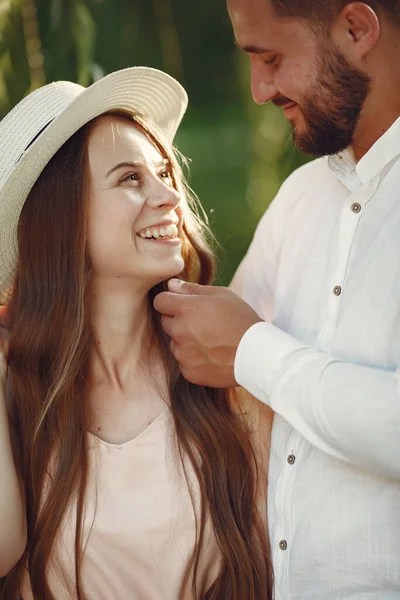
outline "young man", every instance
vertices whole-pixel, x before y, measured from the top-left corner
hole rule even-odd
[[[155,307],[163,313],[163,325],[171,337],[171,346],[185,376],[193,382],[213,386],[242,385],[276,412],[272,438],[269,486],[269,518],[277,600],[373,600],[400,599],[400,247],[400,0],[371,0],[366,3],[337,0],[227,0],[237,43],[250,56],[253,99],[260,104],[270,101],[283,108],[293,128],[294,141],[305,151],[319,157],[288,178],[260,223],[248,253],[231,284],[242,300],[230,290],[170,282],[170,291],[156,297]]]

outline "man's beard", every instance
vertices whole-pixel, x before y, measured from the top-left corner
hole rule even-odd
[[[370,90],[371,79],[364,73],[350,65],[342,54],[335,48],[329,49],[325,48],[318,61],[318,73],[317,82],[312,92],[307,95],[299,105],[305,124],[305,132],[300,132],[293,128],[293,140],[300,149],[307,153],[317,156],[336,154],[351,145],[363,106]]]

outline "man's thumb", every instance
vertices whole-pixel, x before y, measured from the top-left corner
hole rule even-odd
[[[189,282],[185,282],[181,280],[177,279],[170,279],[168,282],[168,288],[170,292],[181,294],[192,295],[210,295],[210,286],[203,286],[199,284]]]

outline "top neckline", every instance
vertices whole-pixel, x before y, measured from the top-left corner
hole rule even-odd
[[[137,435],[133,438],[122,443],[116,443],[108,442],[95,434],[87,430],[89,437],[93,440],[94,444],[98,444],[105,447],[110,448],[122,449],[123,448],[134,444],[139,441],[144,437],[158,425],[162,425],[166,419],[170,415],[171,411],[170,407],[167,406],[163,412],[157,417],[146,427]]]

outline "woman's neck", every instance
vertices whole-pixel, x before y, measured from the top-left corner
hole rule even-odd
[[[143,372],[143,359],[148,356],[150,340],[150,311],[147,293],[143,292],[121,285],[108,285],[103,282],[94,280],[91,284],[89,295],[92,335],[91,376],[94,384],[102,383],[116,390],[124,390],[129,387],[131,380]]]

